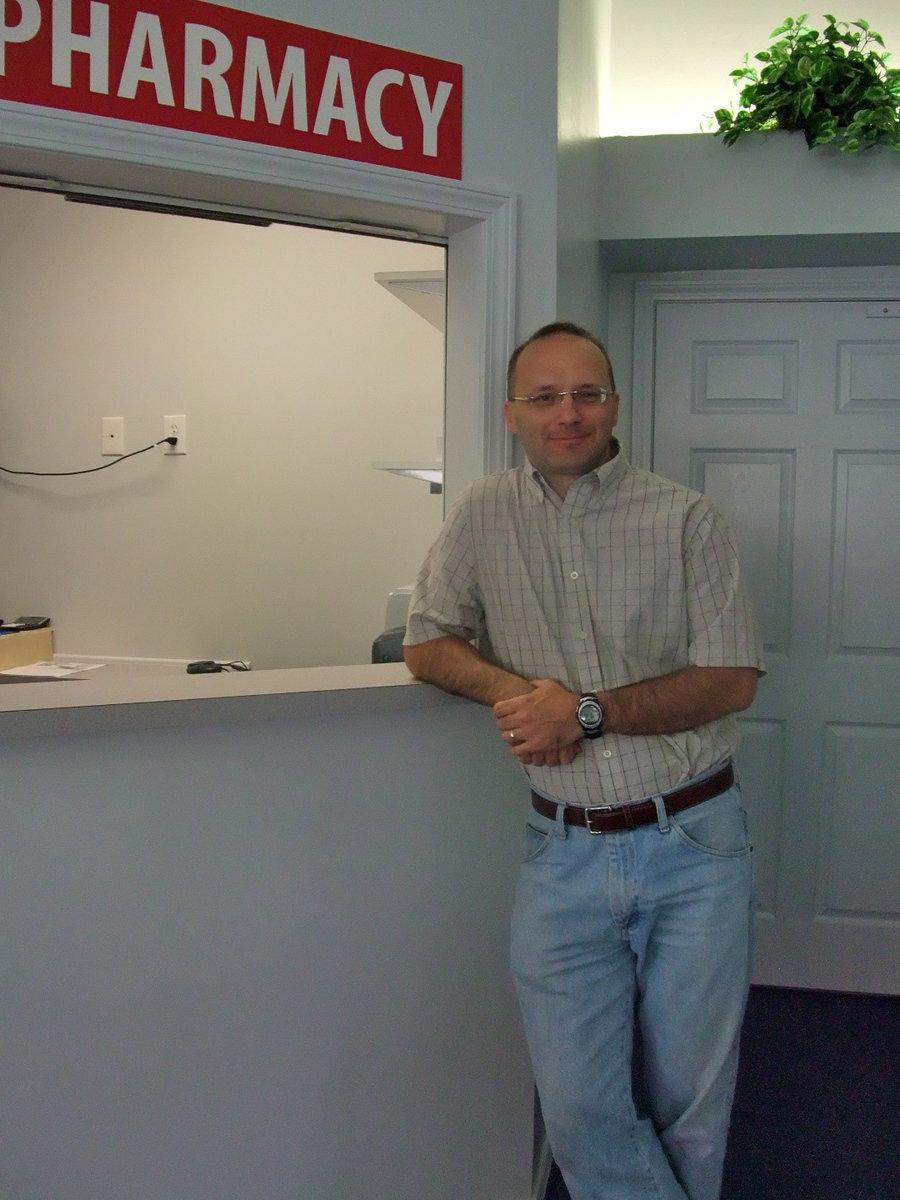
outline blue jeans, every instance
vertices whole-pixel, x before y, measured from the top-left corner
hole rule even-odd
[[[658,821],[627,832],[595,835],[531,812],[512,920],[511,962],[549,1142],[573,1200],[718,1200],[736,1075],[739,1037],[748,990],[752,923],[750,846],[737,787],[674,816],[668,816],[657,797]],[[633,1063],[635,1028],[640,1037],[639,1072]]]

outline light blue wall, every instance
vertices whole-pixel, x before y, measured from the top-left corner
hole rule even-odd
[[[895,233],[900,225],[900,156],[885,150],[849,156],[827,146],[810,152],[801,134],[757,134],[727,148],[718,137],[703,134],[601,139],[594,144],[593,156],[597,179],[604,182],[589,199],[596,235],[604,241],[690,237],[741,237]]]
[[[338,696],[322,697],[321,715],[201,726],[4,739],[0,823],[0,979],[0,1072],[2,1080],[0,1195],[15,1200],[387,1200],[415,1196],[419,1200],[527,1200],[531,1181],[533,1090],[507,967],[507,926],[526,797],[518,771],[497,740],[489,714],[469,704],[398,684],[399,707],[379,712],[379,691],[348,712]]]

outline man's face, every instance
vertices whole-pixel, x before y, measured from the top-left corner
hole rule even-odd
[[[619,394],[613,394],[603,403],[590,406],[578,405],[570,394],[548,409],[537,408],[523,401],[506,400],[504,410],[507,425],[520,439],[528,459],[561,497],[575,479],[595,469],[610,458],[612,432],[618,418]],[[583,338],[565,332],[542,338],[528,345],[519,356],[513,376],[513,395],[528,396],[541,391],[561,392],[585,386],[611,388],[609,367],[600,349]]]

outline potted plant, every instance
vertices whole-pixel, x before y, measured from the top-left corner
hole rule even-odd
[[[754,56],[763,66],[756,68],[745,54],[743,66],[730,73],[741,90],[737,110],[719,109],[713,115],[719,126],[713,132],[729,146],[747,132],[782,129],[802,131],[809,148],[831,142],[850,155],[877,145],[900,149],[900,70],[889,68],[883,38],[862,19],[847,24],[825,13],[827,24],[821,33],[806,24],[807,13],[797,18],[787,18],[769,37],[777,40]]]

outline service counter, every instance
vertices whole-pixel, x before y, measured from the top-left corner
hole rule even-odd
[[[251,1200],[525,1200],[532,1195],[533,1090],[507,966],[507,927],[527,796],[521,775],[497,741],[489,712],[412,681],[401,664],[187,676],[182,672],[105,668],[80,679],[0,686],[0,837],[2,1125],[0,1195],[26,1200]]]

